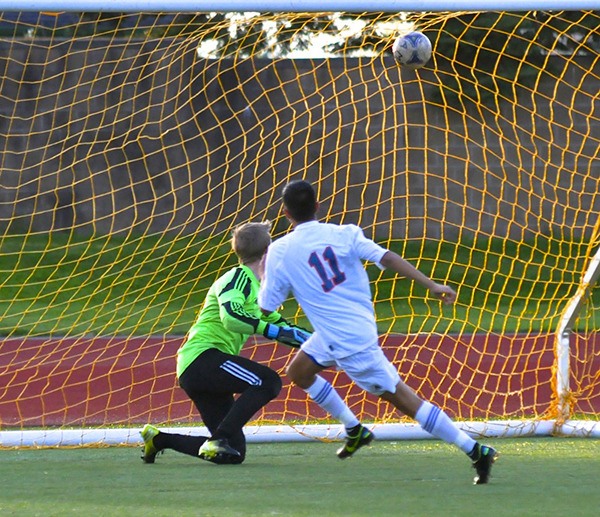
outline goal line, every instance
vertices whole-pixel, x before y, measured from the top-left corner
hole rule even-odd
[[[130,446],[141,444],[140,427],[101,429],[100,428],[76,429],[0,431],[0,448],[25,447]],[[482,422],[477,421],[457,422],[458,426],[473,437],[500,438],[559,436],[600,438],[600,422],[569,420],[560,425],[553,421],[498,420]],[[244,428],[248,443],[331,441],[343,441],[344,433],[342,426],[325,424],[310,424],[308,425],[252,425]],[[411,440],[434,439],[431,435],[422,429],[418,424],[406,423],[388,423],[370,425],[379,440]],[[193,427],[161,427],[161,431],[192,435],[207,434],[203,425]]]

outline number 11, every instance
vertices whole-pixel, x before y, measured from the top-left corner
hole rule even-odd
[[[337,258],[332,248],[328,246],[323,252],[322,256],[329,266],[333,275],[332,277],[329,276],[322,261],[320,259],[316,252],[312,252],[309,258],[308,262],[317,272],[322,282],[322,287],[325,292],[331,291],[335,286],[340,284],[346,280],[346,275],[342,272],[339,269]]]

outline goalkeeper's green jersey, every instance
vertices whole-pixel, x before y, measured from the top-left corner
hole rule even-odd
[[[211,348],[216,348],[228,354],[238,355],[250,335],[255,333],[262,334],[269,322],[280,325],[287,323],[276,311],[267,316],[263,315],[257,302],[257,298],[260,285],[258,280],[250,268],[240,265],[218,278],[209,290],[203,306],[197,320],[188,333],[187,339],[177,352],[177,378],[204,351]]]

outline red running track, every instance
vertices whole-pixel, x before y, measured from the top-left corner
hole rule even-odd
[[[176,351],[183,337],[97,337],[93,338],[11,338],[0,341],[0,427],[67,426],[90,426],[116,424],[193,422],[198,420],[195,411],[177,384],[174,372]],[[553,335],[543,334],[538,336],[463,335],[459,336],[433,336],[427,335],[389,336],[382,341],[383,350],[395,363],[406,382],[424,397],[445,408],[453,417],[463,419],[509,417],[519,418],[543,414],[552,406]],[[274,421],[317,419],[326,416],[301,390],[291,387],[285,376],[285,367],[294,352],[285,347],[250,339],[244,354],[258,361],[267,363],[282,374],[285,389],[256,417]],[[397,416],[388,406],[354,386],[343,373],[329,372],[325,375],[332,381],[354,410],[365,420],[384,420]],[[596,386],[579,408],[584,412],[600,413],[600,394]],[[597,353],[593,367],[600,372],[600,361]]]

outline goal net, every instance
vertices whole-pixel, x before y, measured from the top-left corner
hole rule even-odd
[[[290,230],[280,210],[281,187],[290,179],[305,178],[317,186],[323,221],[360,224],[370,238],[399,253],[434,279],[457,287],[458,304],[443,308],[418,286],[368,265],[383,348],[411,387],[449,413],[466,429],[476,434],[595,433],[600,409],[600,293],[586,277],[600,242],[600,74],[599,11],[530,12],[342,13],[0,13],[0,445],[36,445],[95,442],[136,441],[142,424],[191,427],[202,422],[175,379],[175,353],[195,319],[210,283],[236,263],[228,242],[233,226],[251,220],[273,220],[275,239]],[[293,351],[252,337],[243,353],[278,370],[284,379],[283,392],[251,421],[248,438],[336,437],[340,428],[284,376]],[[350,383],[344,373],[332,371],[326,374],[359,417],[392,436],[403,431],[419,435],[412,422]],[[423,31],[433,43],[432,61],[416,72],[396,66],[390,50],[396,35],[414,28]],[[307,325],[302,313],[290,300],[282,310],[287,317]],[[576,296],[578,312],[564,329],[564,312]]]

